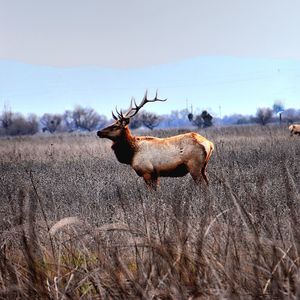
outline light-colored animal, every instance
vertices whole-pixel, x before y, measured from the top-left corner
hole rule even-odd
[[[290,134],[291,136],[296,135],[298,135],[296,134],[300,135],[300,124],[293,124],[289,126]]]
[[[128,126],[130,121],[147,102],[166,101],[167,99],[162,100],[157,98],[157,92],[154,99],[147,100],[147,90],[141,103],[138,106],[135,101],[131,101],[130,109],[126,113],[118,112],[118,118],[112,113],[115,120],[113,124],[97,132],[97,135],[101,138],[107,138],[113,141],[112,148],[119,162],[131,165],[138,175],[144,178],[147,185],[155,189],[157,185],[159,177],[180,177],[190,173],[195,182],[200,182],[202,178],[208,185],[208,179],[206,175],[206,170],[208,162],[214,149],[214,144],[202,136],[194,132],[177,135],[166,138],[162,138],[143,136],[133,136]]]

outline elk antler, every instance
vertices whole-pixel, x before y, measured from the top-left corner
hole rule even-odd
[[[118,117],[116,116],[115,115],[113,111],[112,110],[112,115],[115,120],[118,120]]]
[[[117,108],[117,106],[115,109],[117,113],[118,117],[115,115],[113,111],[112,110],[112,115],[115,120],[125,119],[124,118],[122,110],[119,112]]]
[[[124,115],[125,118],[131,118],[136,115],[141,108],[147,103],[150,102],[154,102],[159,101],[163,102],[167,100],[167,98],[165,99],[157,99],[158,93],[156,90],[156,94],[154,99],[147,99],[147,89],[145,93],[145,94],[140,104],[138,106],[136,103],[134,98],[131,99],[130,107],[126,113]],[[133,103],[134,105],[136,107],[133,107]]]

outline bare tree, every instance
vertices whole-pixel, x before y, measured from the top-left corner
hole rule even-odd
[[[34,134],[38,132],[39,125],[37,116],[33,114],[30,115],[26,118],[22,115],[18,113],[14,113],[12,117],[12,122],[8,128],[7,127],[6,134],[9,135],[15,136],[17,135],[21,135]]]
[[[265,125],[270,122],[272,118],[273,112],[271,108],[258,108],[256,114],[256,121],[258,124]]]
[[[192,124],[197,127],[200,128],[203,126],[203,120],[201,116],[202,115],[196,115],[195,117],[191,118],[191,115],[189,119],[191,119]]]
[[[144,112],[141,114],[141,118],[143,125],[151,130],[158,126],[161,120],[161,118],[157,115],[154,113],[148,112]]]
[[[29,114],[26,120],[27,122],[27,133],[25,134],[34,134],[38,132],[39,130],[39,126],[38,117],[34,114]]]
[[[106,120],[105,116],[100,116],[94,109],[90,108],[86,108],[79,106],[78,106],[72,111],[66,111],[64,115],[64,120],[67,127],[70,131],[75,130],[79,130],[90,131],[103,127],[106,122]]]
[[[21,114],[12,112],[7,106],[4,106],[3,112],[0,116],[0,134],[3,135],[17,135],[34,134],[39,131],[38,130],[38,120],[36,115],[32,114],[31,114],[26,118]]]
[[[205,110],[204,109],[200,115],[197,115],[195,116],[191,113],[190,112],[187,116],[190,122],[193,122],[191,123],[199,128],[204,127],[208,127],[212,126],[212,121],[213,117]]]
[[[292,124],[293,122],[300,121],[300,110],[292,109],[294,108],[289,108],[284,111],[283,116],[285,120],[288,123]]]
[[[51,133],[53,133],[59,129],[62,123],[63,117],[62,115],[58,114],[51,114],[45,113],[40,119],[40,124],[41,122],[43,133],[44,131],[48,131]]]
[[[2,115],[1,115],[0,119],[1,123],[1,127],[5,130],[7,130],[11,125],[13,121],[13,114],[11,110],[5,105],[3,109]]]
[[[140,115],[136,115],[135,117],[130,120],[129,127],[132,129],[136,129],[142,126],[143,124],[142,120]]]
[[[192,122],[193,120],[193,113],[188,113],[187,116],[189,121]]]
[[[175,128],[185,127],[189,126],[189,123],[187,119],[188,113],[189,115],[188,109],[183,109],[181,110],[172,110],[171,113],[164,118],[164,122],[167,122],[169,128],[170,127],[175,127]]]
[[[275,101],[272,108],[273,108],[273,113],[279,116],[279,121],[281,125],[282,119],[282,114],[284,111],[284,103],[283,105],[282,101],[278,100],[279,101]]]
[[[74,131],[75,129],[73,118],[73,111],[69,110],[66,110],[63,115],[63,121],[67,131]]]
[[[272,108],[273,108],[273,112],[276,114],[281,112],[284,111],[284,105],[282,101],[278,100],[276,101],[275,101]]]
[[[201,116],[203,120],[203,127],[208,127],[212,126],[212,121],[213,117],[205,110],[203,112],[202,110]]]

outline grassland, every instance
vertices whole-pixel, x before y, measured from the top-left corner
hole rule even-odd
[[[207,170],[211,185],[196,186],[189,175],[181,178],[162,178],[157,191],[149,191],[143,182],[129,166],[118,163],[110,147],[110,142],[98,139],[94,134],[46,135],[0,139],[0,299],[259,299],[299,299],[300,295],[300,137],[290,137],[286,127],[240,126],[242,127],[211,128],[200,133],[215,143],[216,148]],[[153,131],[154,135],[163,137],[179,133],[174,131]]]

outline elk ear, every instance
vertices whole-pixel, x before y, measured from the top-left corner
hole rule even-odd
[[[130,120],[130,118],[125,118],[120,122],[122,122],[122,126],[124,127],[129,124]]]

